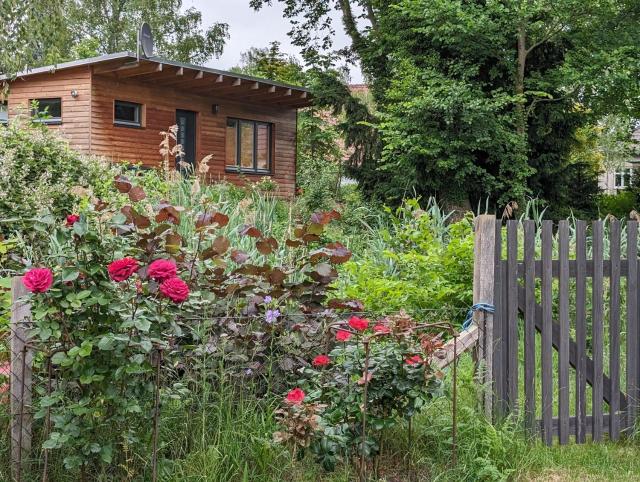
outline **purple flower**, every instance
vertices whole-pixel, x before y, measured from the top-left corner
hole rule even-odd
[[[267,304],[272,302],[272,297],[268,295],[264,297],[264,303]]]
[[[265,316],[265,321],[270,324],[276,322],[281,313],[277,309],[275,310],[267,310]]]

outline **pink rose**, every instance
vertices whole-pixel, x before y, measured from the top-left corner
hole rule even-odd
[[[180,303],[184,301],[188,298],[189,294],[189,287],[182,279],[175,277],[164,280],[161,284],[159,289],[162,295],[170,299],[175,303]]]
[[[108,265],[108,272],[111,279],[117,282],[121,282],[127,280],[131,276],[137,271],[139,266],[138,261],[130,257],[126,257],[121,259],[114,261]]]
[[[289,392],[288,393],[285,400],[288,404],[295,405],[301,404],[305,397],[305,392],[301,389],[296,387]]]
[[[47,268],[34,268],[26,272],[22,280],[24,286],[32,293],[43,293],[49,290],[53,283],[53,275],[51,270]]]
[[[176,276],[177,274],[177,269],[176,264],[172,261],[164,259],[154,260],[149,266],[148,269],[148,276],[153,279],[160,282]]]
[[[356,330],[361,331],[365,330],[367,329],[369,324],[369,320],[355,316],[353,316],[349,319],[348,323],[350,327]]]
[[[66,216],[66,225],[67,227],[71,227],[77,222],[80,220],[80,216],[76,214],[71,214]]]

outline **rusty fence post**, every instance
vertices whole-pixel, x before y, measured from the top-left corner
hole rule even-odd
[[[32,439],[32,418],[31,414],[32,396],[32,373],[33,353],[28,344],[28,334],[30,326],[30,305],[19,300],[28,293],[22,282],[21,276],[12,278],[11,293],[12,298],[11,313],[10,339],[11,350],[10,373],[11,444],[12,473],[14,480],[21,482],[23,474],[24,461],[29,455]]]

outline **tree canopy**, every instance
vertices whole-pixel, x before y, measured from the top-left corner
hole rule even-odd
[[[0,56],[0,71],[9,73],[29,67],[127,50],[135,52],[139,25],[145,21],[151,25],[158,55],[185,62],[202,63],[220,55],[229,36],[227,23],[217,23],[203,28],[201,12],[193,7],[184,9],[182,0],[49,0],[45,2],[36,0],[0,0],[0,16],[7,27],[0,35],[3,45]]]
[[[434,194],[453,204],[469,204],[488,197],[499,204],[533,195],[571,208],[574,199],[565,195],[577,178],[584,178],[584,186],[591,186],[585,196],[592,197],[597,169],[570,156],[578,141],[577,129],[607,114],[640,115],[640,54],[637,48],[640,38],[640,4],[634,0],[597,0],[586,2],[575,0],[332,0],[280,0],[292,24],[291,40],[301,47],[308,63],[322,67],[339,57],[359,62],[375,98],[375,113],[336,93],[340,90],[326,81],[316,93],[317,100],[339,108],[350,106],[350,121],[344,125],[347,140],[356,148],[349,167],[367,194],[389,200],[400,199],[405,193]],[[339,11],[344,29],[351,40],[350,48],[333,52],[331,42],[333,29],[332,10]],[[264,8],[271,1],[251,0],[254,8]],[[575,205],[584,205],[586,200],[575,200]]]

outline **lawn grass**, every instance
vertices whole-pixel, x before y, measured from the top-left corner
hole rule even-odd
[[[633,442],[621,442],[617,443],[605,442],[604,443],[547,447],[540,443],[535,443],[529,447],[529,460],[526,467],[521,468],[515,480],[520,481],[621,481],[640,481],[640,445]]]

